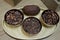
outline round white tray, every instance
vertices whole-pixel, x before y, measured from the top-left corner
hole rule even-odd
[[[22,39],[39,39],[44,38],[52,34],[53,32],[54,34],[54,30],[55,31],[57,26],[55,25],[52,27],[47,27],[49,28],[42,26],[42,30],[37,34],[32,36],[28,36],[23,33],[22,26],[21,25],[18,27],[12,27],[8,25],[8,24],[3,21],[3,28],[6,33],[7,33],[11,36],[15,38]],[[37,16],[33,16],[35,17],[39,19],[40,19],[41,13],[44,11],[40,11],[40,12]],[[26,16],[24,15],[25,18],[24,19],[30,16]]]

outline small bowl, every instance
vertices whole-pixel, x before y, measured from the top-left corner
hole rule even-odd
[[[24,16],[22,12],[20,10],[16,9],[12,9],[8,11],[7,11],[4,17],[4,20],[8,25],[15,26],[21,25],[24,18]]]
[[[51,10],[47,10],[43,11],[43,13],[41,15],[40,19],[43,25],[48,27],[49,26],[53,26],[58,24],[59,20],[59,16],[55,11]]]

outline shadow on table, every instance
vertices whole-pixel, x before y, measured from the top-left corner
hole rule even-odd
[[[27,40],[25,39],[18,39],[13,37],[9,35],[4,31],[8,36],[16,40]],[[47,38],[51,36],[52,34],[48,36],[41,39],[34,39],[37,40],[42,40]]]
[[[48,36],[41,39],[35,39],[38,40],[43,40],[51,36],[52,34]],[[23,39],[15,39],[18,40],[25,40]]]
[[[52,34],[48,36],[41,39],[35,39],[38,40],[43,40],[51,36]],[[22,39],[15,39],[18,40],[24,40]]]
[[[47,38],[51,36],[52,34],[48,36],[41,39],[35,39],[38,40],[42,40]],[[24,40],[22,39],[15,39],[18,40]]]

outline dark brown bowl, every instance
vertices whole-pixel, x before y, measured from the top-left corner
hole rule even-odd
[[[4,20],[5,22],[11,25],[15,25],[22,24],[23,18],[24,20],[24,15],[23,14],[20,10],[16,9],[12,9],[10,10],[5,13]]]
[[[37,15],[40,11],[40,10],[39,6],[35,5],[27,5],[23,7],[22,11],[23,11],[25,15],[29,16],[33,16]]]
[[[40,20],[34,17],[30,17],[26,18],[23,22],[23,30],[29,34],[36,34],[40,32],[42,28],[42,25],[40,21],[38,21]]]
[[[50,25],[56,25],[59,21],[59,16],[55,11],[51,10],[46,10],[42,13],[41,17],[44,23]]]

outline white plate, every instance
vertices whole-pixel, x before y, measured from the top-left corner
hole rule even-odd
[[[56,25],[52,27],[49,28],[42,26],[42,30],[40,31],[41,32],[36,35],[32,36],[26,36],[22,31],[22,26],[20,25],[19,27],[13,28],[8,25],[8,24],[3,21],[3,26],[4,24],[3,28],[5,31],[6,32],[11,36],[19,39],[40,39],[46,37],[50,35],[55,31]],[[42,12],[41,10],[40,12],[37,16],[33,16],[39,19]],[[24,16],[25,18],[24,19],[28,17],[29,16]]]
[[[21,26],[14,28],[9,27],[9,25],[7,25],[4,21],[3,23],[3,27],[4,31],[10,35],[11,36],[15,38],[22,39],[39,39],[44,38],[52,34],[52,32],[53,34],[56,29],[56,25],[50,28],[49,28],[42,26],[42,30],[40,31],[41,32],[36,35],[32,36],[26,36],[22,31],[22,26]],[[40,8],[39,3],[40,3],[39,0],[35,1],[37,0],[33,1],[32,0],[30,1],[26,1],[25,0],[26,4],[30,4],[31,1],[31,4],[34,4],[39,6]],[[39,14],[37,16],[33,16],[35,17],[39,19],[40,19],[41,14],[43,11],[42,9]],[[26,16],[24,15],[25,18],[24,19],[28,17],[29,16]],[[37,4],[37,2],[38,2],[38,3]],[[21,3],[21,5],[22,5],[22,4]],[[58,28],[58,25],[57,26]]]

